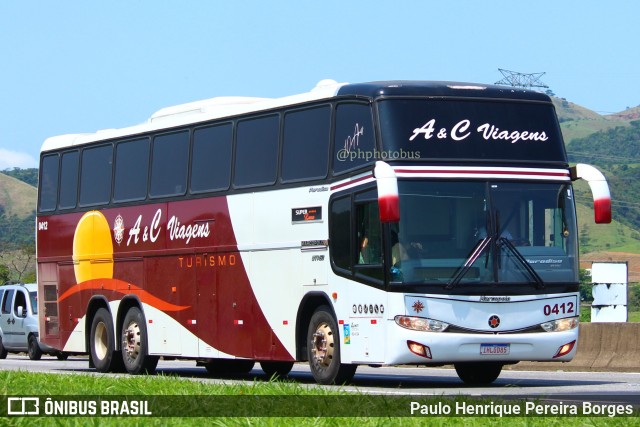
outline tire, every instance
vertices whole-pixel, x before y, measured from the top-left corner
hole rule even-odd
[[[121,347],[122,357],[126,371],[135,375],[143,373],[153,373],[157,366],[159,358],[148,354],[148,338],[145,319],[141,311],[138,307],[131,307],[126,313],[122,327],[121,334]]]
[[[59,352],[55,354],[56,358],[61,361],[64,361],[68,359],[68,355],[67,353]]]
[[[89,339],[90,353],[93,364],[97,371],[104,373],[118,370],[122,363],[119,354],[115,352],[115,340],[113,322],[110,312],[104,308],[99,308],[93,319]]]
[[[0,336],[0,359],[6,359],[8,352],[6,348],[4,346],[2,342],[2,338]]]
[[[480,385],[493,383],[497,379],[501,372],[503,366],[501,363],[487,362],[479,362],[475,363],[458,363],[454,364],[455,369],[459,377],[465,384],[472,385]]]
[[[28,341],[28,355],[31,360],[40,360],[42,356],[42,351],[39,346],[38,341],[35,335],[30,335]]]
[[[261,369],[270,377],[278,376],[283,377],[287,375],[291,370],[295,362],[271,361],[264,361],[260,363]]]
[[[337,324],[328,306],[321,306],[314,313],[311,318],[307,335],[307,346],[308,358],[312,374],[317,383],[322,384],[342,384],[350,381],[353,377],[358,365],[345,364],[341,363],[340,341]]]
[[[6,348],[5,349],[3,344],[2,346],[2,337],[0,337],[0,359],[5,359],[7,358],[7,354],[9,354],[9,353]]]
[[[205,364],[208,373],[212,375],[222,375],[241,374],[245,374],[251,371],[255,365],[255,361],[243,359],[212,359]]]

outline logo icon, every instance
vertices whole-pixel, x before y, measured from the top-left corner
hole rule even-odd
[[[416,300],[412,306],[413,309],[416,313],[420,313],[424,309],[424,305],[420,300]]]
[[[124,233],[124,221],[121,215],[119,215],[115,218],[114,222],[114,226],[113,228],[114,234],[114,238],[117,244],[120,245],[123,239]]]
[[[489,318],[488,322],[489,326],[494,329],[498,327],[500,324],[500,319],[497,315],[493,315]]]

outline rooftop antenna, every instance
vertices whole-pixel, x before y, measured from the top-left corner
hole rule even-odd
[[[497,85],[504,85],[528,89],[535,88],[550,88],[539,79],[546,73],[545,72],[535,73],[523,73],[502,69],[498,69],[504,78],[496,82]]]

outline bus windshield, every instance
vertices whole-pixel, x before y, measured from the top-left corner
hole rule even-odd
[[[391,284],[437,284],[447,289],[471,286],[475,284],[508,287],[515,284],[532,286],[543,290],[547,284],[568,284],[577,282],[577,245],[574,214],[575,210],[571,185],[561,183],[546,183],[471,181],[399,181],[401,220],[391,225]]]

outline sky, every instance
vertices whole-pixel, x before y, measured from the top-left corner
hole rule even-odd
[[[39,150],[44,140],[51,136],[125,127],[145,122],[155,111],[168,106],[219,96],[281,97],[310,91],[322,78],[351,83],[395,79],[442,80],[491,84],[503,78],[498,68],[527,73],[545,72],[541,79],[558,96],[605,115],[640,105],[640,2],[636,0],[446,0],[295,0],[174,0],[55,0],[0,0],[0,169],[38,167]]]

